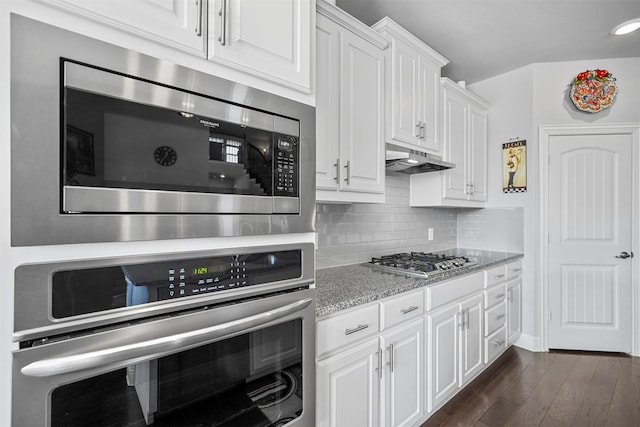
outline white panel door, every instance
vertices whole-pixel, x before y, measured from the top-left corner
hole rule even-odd
[[[340,124],[339,103],[340,84],[339,80],[340,58],[340,29],[338,25],[319,13],[317,17],[316,42],[316,188],[324,190],[338,190],[338,177],[340,136],[338,122]]]
[[[549,138],[549,249],[549,348],[626,352],[631,352],[631,258],[619,258],[623,252],[632,253],[632,137],[628,135],[601,135],[556,135]]]
[[[395,329],[389,334],[384,335],[382,347],[385,353],[386,360],[385,365],[385,394],[383,398],[385,402],[384,408],[385,412],[385,426],[409,426],[413,425],[422,418],[424,405],[424,383],[425,379],[424,368],[424,322],[421,317],[412,322],[408,322]]]
[[[456,164],[456,167],[443,172],[443,197],[450,199],[468,200],[468,182],[467,172],[469,168],[468,163],[471,157],[468,152],[469,147],[466,133],[467,125],[468,103],[466,100],[454,93],[447,91],[443,91],[443,121],[444,159],[448,161]]]
[[[419,107],[419,124],[422,128],[418,132],[418,145],[427,150],[439,155],[441,154],[441,144],[439,124],[440,116],[440,65],[431,62],[424,58],[420,58],[419,67],[419,91],[418,95]]]
[[[375,193],[383,193],[385,184],[384,163],[384,87],[384,52],[375,46],[354,34],[344,31],[341,35],[341,57],[340,66],[341,70],[340,107],[341,120],[340,133],[340,150],[341,154],[340,189],[344,191],[351,191]]]
[[[374,427],[379,425],[379,381],[377,369],[379,361],[378,354],[378,338],[374,338],[355,348],[317,362],[317,388],[318,396],[324,397],[317,400],[317,426],[322,427]]]
[[[243,70],[256,75],[306,92],[310,91],[311,35],[315,33],[311,27],[312,15],[315,11],[308,0],[216,0],[209,3],[209,57],[226,65]]]
[[[459,331],[462,323],[459,305],[455,303],[428,315],[428,338],[429,342],[428,357],[428,412],[432,411],[444,402],[457,390],[458,384]]]
[[[417,52],[397,40],[392,40],[392,78],[391,112],[392,120],[390,128],[391,139],[416,145],[418,141],[418,130],[416,126],[419,120],[419,98],[421,100],[418,75],[419,57]]]
[[[480,372],[484,365],[483,360],[482,344],[484,339],[483,330],[483,318],[484,314],[483,305],[483,295],[481,294],[468,298],[460,303],[463,319],[463,325],[460,332],[460,365],[459,386],[463,386]]]

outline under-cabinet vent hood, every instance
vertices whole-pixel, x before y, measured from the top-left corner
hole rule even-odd
[[[409,174],[431,172],[454,168],[456,165],[452,163],[444,161],[438,157],[431,154],[389,144],[386,145],[386,170],[388,171],[405,173]]]

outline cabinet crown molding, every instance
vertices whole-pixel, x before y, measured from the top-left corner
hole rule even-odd
[[[464,97],[468,100],[475,103],[480,106],[484,108],[489,109],[490,105],[483,99],[468,89],[462,87],[448,77],[441,77],[440,81],[441,87],[458,94]]]
[[[400,39],[419,52],[426,54],[435,63],[442,67],[449,63],[449,60],[411,33],[387,16],[383,18],[372,26],[373,29],[383,34]]]
[[[323,0],[318,0],[316,4],[316,10],[318,14],[322,15],[362,38],[368,41],[378,48],[383,50],[387,48],[389,44],[389,41],[381,35],[360,21],[338,7]]]

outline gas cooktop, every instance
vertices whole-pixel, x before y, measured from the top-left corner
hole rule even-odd
[[[477,263],[464,256],[448,255],[436,253],[414,252],[408,253],[401,253],[372,258],[370,262],[364,264],[372,268],[403,275],[426,278],[434,274],[466,267],[477,265]]]

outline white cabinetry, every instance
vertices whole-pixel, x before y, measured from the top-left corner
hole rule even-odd
[[[206,16],[206,0],[179,1],[137,0],[131,0],[116,2],[112,0],[39,0],[40,2],[53,5],[88,18],[94,19],[120,29],[149,39],[203,56],[205,52]]]
[[[456,164],[455,168],[437,173],[420,174],[412,175],[410,179],[410,206],[440,206],[483,207],[487,199],[487,137],[488,107],[483,100],[448,79],[442,78],[443,159]]]
[[[386,141],[401,146],[439,154],[441,150],[440,131],[440,82],[441,68],[449,61],[389,18],[385,17],[372,27],[391,41],[391,61],[387,68],[386,85],[387,102],[386,119]]]
[[[420,291],[373,304],[319,321],[318,326],[317,398],[317,426],[412,426],[424,417],[424,348],[423,295]],[[380,310],[380,329],[372,318]]]
[[[363,24],[328,3],[318,1],[316,44],[317,48],[316,103],[316,178],[316,200],[328,202],[357,202],[384,203],[384,82],[386,47],[389,42]]]
[[[428,287],[425,294],[427,299],[426,306],[428,310],[434,308],[427,315],[427,323],[428,349],[427,353],[428,403],[429,412],[434,411],[450,398],[458,389],[466,384],[483,369],[482,351],[483,329],[483,297],[482,293],[483,283],[482,273],[475,273]]]
[[[233,68],[307,92],[311,92],[311,60],[313,28],[313,2],[308,0],[209,0],[208,58]]]
[[[295,94],[294,98],[310,100],[312,88],[313,45],[315,8],[315,0],[129,0],[125,1],[103,0],[36,0],[41,3],[55,6],[83,17],[89,18],[106,25],[157,43],[152,49],[147,46],[139,51],[154,55],[235,81],[284,96]],[[166,45],[192,55],[181,55],[175,51],[162,50]],[[124,47],[138,50],[138,43],[126,42]]]
[[[520,337],[522,330],[522,280],[521,276],[522,268],[522,261],[518,261],[507,265],[507,276],[509,280],[507,284],[507,313],[508,317],[507,324],[507,336],[508,344],[513,344]]]

